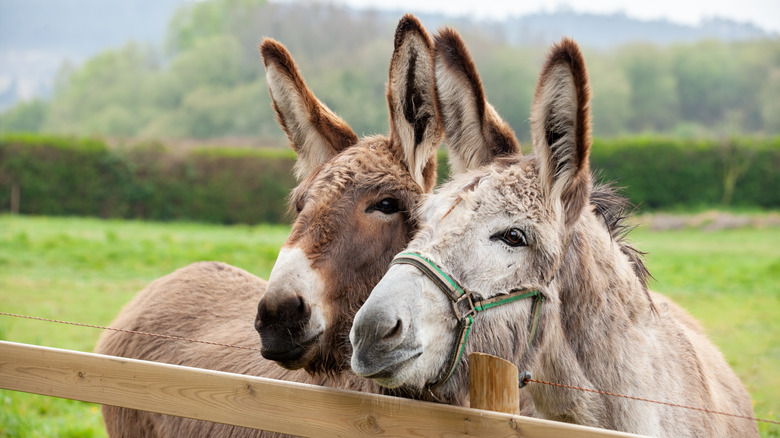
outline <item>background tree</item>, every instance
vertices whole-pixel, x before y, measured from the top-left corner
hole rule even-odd
[[[387,131],[385,92],[388,60],[391,54],[396,15],[354,11],[337,5],[304,2],[271,4],[263,0],[211,0],[185,3],[170,21],[164,48],[131,44],[99,54],[78,67],[65,66],[60,73],[51,99],[19,104],[0,115],[0,133],[19,131],[118,137],[215,139],[228,137],[269,138],[281,146],[284,138],[272,117],[258,45],[264,37],[273,37],[289,47],[314,93],[363,135]],[[684,137],[723,137],[746,134],[780,135],[780,78],[780,42],[777,38],[736,42],[709,41],[659,46],[646,43],[635,43],[612,49],[585,47],[593,90],[594,133],[601,137],[625,136],[634,133],[653,133]],[[431,29],[453,23],[464,37],[477,64],[489,100],[527,144],[529,109],[538,71],[549,44],[542,40],[530,46],[513,45],[516,35],[504,28],[487,22],[431,16],[422,18]]]

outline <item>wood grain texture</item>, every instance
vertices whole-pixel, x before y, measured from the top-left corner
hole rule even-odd
[[[629,437],[634,435],[506,414],[348,391],[186,367],[0,341],[0,388],[125,407],[304,436],[329,437],[400,436],[433,437],[473,436],[478,437]]]
[[[470,390],[470,404],[471,408],[500,412],[516,415],[520,413],[519,400],[518,369],[514,364],[498,357],[482,353],[470,353],[469,358]]]

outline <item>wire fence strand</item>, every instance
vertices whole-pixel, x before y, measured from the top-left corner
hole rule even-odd
[[[655,400],[632,396],[625,395],[603,391],[573,386],[557,383],[538,380],[530,378],[523,379],[526,384],[530,382],[548,385],[568,389],[576,390],[629,399],[639,401],[664,405],[674,407],[699,411],[711,414],[715,414],[768,423],[780,425],[780,421],[776,421],[737,414],[711,410],[707,409],[662,401]]]
[[[171,340],[175,340],[224,347],[255,351],[261,351],[260,348],[244,346],[194,339],[178,336],[159,334],[133,330],[123,329],[98,325],[73,322],[18,314],[5,312],[0,312],[0,316],[4,316],[83,327],[161,338]],[[754,421],[780,425],[780,421],[771,420],[724,412],[716,411],[695,407],[638,397],[619,394],[603,391],[538,380],[531,378],[527,376],[521,377],[521,381],[526,384],[530,382],[542,384],[562,388],[582,391],[646,402],[699,411],[710,414],[714,414],[735,417]]]
[[[202,340],[193,339],[177,336],[152,333],[104,326],[66,321],[47,318],[30,316],[4,312],[0,312],[0,316],[6,316],[33,320],[56,323],[111,331],[161,338],[171,340],[175,340],[217,346],[255,351],[261,351],[260,348],[228,344]]]

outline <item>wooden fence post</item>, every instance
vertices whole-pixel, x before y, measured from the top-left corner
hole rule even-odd
[[[519,415],[519,384],[518,369],[514,364],[498,357],[482,353],[470,353],[469,358],[470,388],[470,408],[494,411]]]

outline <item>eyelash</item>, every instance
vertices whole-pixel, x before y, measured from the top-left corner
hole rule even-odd
[[[384,214],[388,215],[396,213],[400,211],[400,208],[398,200],[391,198],[385,198],[370,206],[366,210],[367,213],[374,211],[378,211]]]
[[[495,234],[491,236],[490,240],[498,240],[510,247],[521,247],[528,246],[528,242],[527,237],[523,231],[517,228],[511,228]]]

